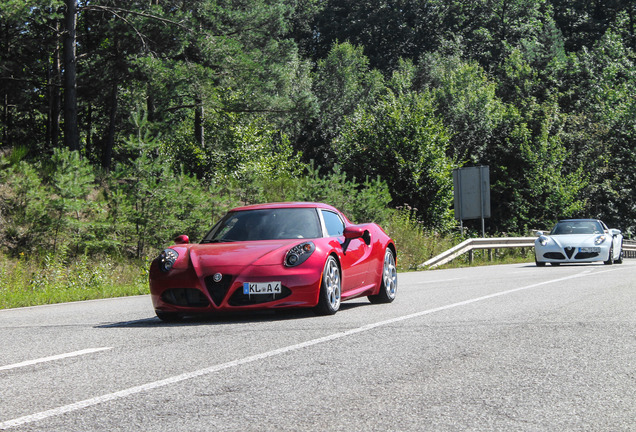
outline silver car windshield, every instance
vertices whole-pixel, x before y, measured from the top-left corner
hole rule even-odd
[[[559,221],[556,225],[551,232],[551,235],[585,234],[602,234],[604,231],[602,225],[597,221]]]
[[[237,211],[228,213],[203,239],[201,243],[248,241],[283,239],[290,239],[315,238],[322,237],[321,225],[316,210],[312,208],[282,208],[278,209],[268,209]]]

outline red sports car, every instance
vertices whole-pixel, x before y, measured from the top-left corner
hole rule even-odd
[[[339,211],[328,204],[302,203],[277,203],[247,206],[231,210],[212,228],[199,244],[190,244],[187,235],[175,239],[176,244],[165,250],[152,263],[150,269],[150,292],[157,316],[164,321],[180,320],[184,315],[207,314],[223,311],[292,308],[313,308],[318,314],[329,315],[338,312],[341,301],[367,295],[371,303],[388,303],[394,300],[397,288],[396,249],[394,242],[379,226],[373,223],[354,225]]]

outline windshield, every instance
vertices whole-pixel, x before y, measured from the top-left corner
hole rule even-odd
[[[280,239],[313,238],[322,237],[318,216],[315,208],[282,208],[278,209],[248,210],[228,213],[203,239],[201,243],[222,242],[247,241]]]
[[[554,235],[583,234],[602,234],[604,231],[602,225],[597,221],[559,221],[550,234]]]

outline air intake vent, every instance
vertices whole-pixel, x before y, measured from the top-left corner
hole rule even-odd
[[[233,275],[223,275],[219,282],[215,282],[213,276],[212,275],[205,277],[204,282],[205,280],[206,287],[215,305],[219,306],[222,302],[226,295],[232,283],[233,279]]]

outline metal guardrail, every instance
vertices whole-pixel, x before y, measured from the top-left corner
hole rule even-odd
[[[447,263],[466,252],[470,252],[476,249],[495,249],[506,248],[533,247],[536,237],[506,237],[504,238],[475,238],[469,239],[446,251],[424,262],[420,267],[433,268]]]
[[[459,256],[467,252],[472,253],[473,250],[480,249],[490,249],[513,248],[534,247],[535,237],[507,237],[503,238],[475,238],[469,239],[446,251],[428,260],[419,266],[423,268],[433,268],[447,263]],[[623,244],[623,250],[624,258],[636,258],[636,241],[625,240]]]
[[[636,258],[636,241],[630,240],[625,240],[624,239],[622,251],[623,249],[624,258]]]

